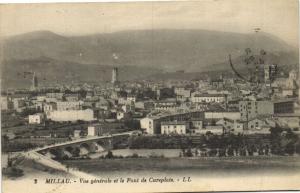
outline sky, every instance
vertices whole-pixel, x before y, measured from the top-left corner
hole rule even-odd
[[[0,35],[5,36],[14,35],[39,30],[49,30],[62,35],[84,35],[98,33],[108,33],[125,30],[146,29],[201,29],[242,33],[254,33],[254,28],[259,28],[263,31],[274,35],[280,38],[292,46],[298,47],[299,16],[298,13],[298,0],[198,0],[196,1],[142,2],[102,3],[80,3],[68,4],[64,3],[54,4],[18,4],[0,5]]]

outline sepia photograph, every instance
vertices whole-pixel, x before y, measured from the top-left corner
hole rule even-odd
[[[0,70],[1,110],[1,151],[2,193],[28,193],[173,192],[250,191],[271,191],[300,190],[300,110],[299,37],[299,0],[188,0],[184,1],[137,1],[78,3],[44,3],[0,4]]]

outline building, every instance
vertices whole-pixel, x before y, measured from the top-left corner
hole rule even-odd
[[[273,101],[253,101],[247,100],[249,101],[240,101],[239,104],[239,109],[241,116],[241,120],[243,121],[247,121],[251,119],[255,118],[259,115],[270,115],[274,114],[274,106],[272,102]]]
[[[116,116],[117,120],[122,120],[123,118],[123,120],[131,118],[131,113],[129,112],[124,112],[122,109],[121,111],[117,111],[117,118]]]
[[[57,111],[47,112],[47,118],[52,120],[53,121],[79,121],[77,120],[86,121],[91,121],[95,120],[94,115],[94,111],[90,109],[85,109],[87,110],[71,110]]]
[[[36,98],[37,101],[41,102],[46,101],[46,97],[47,99],[46,95],[38,95]]]
[[[299,73],[295,70],[291,70],[289,73],[289,79],[296,80],[297,80],[298,74]]]
[[[38,114],[31,115],[30,114],[28,118],[29,124],[40,124],[44,122],[44,117],[45,119],[44,114],[40,113],[36,113]]]
[[[81,97],[79,93],[71,93],[69,94],[65,94],[64,96],[67,102],[68,101],[72,101],[70,102],[79,101]]]
[[[226,95],[222,94],[195,94],[195,95],[191,97],[191,101],[194,103],[204,103],[202,102],[211,103],[222,103],[226,101]]]
[[[209,112],[204,112],[204,115],[205,119],[221,119],[225,118],[235,120],[240,120],[241,118],[241,113],[239,112],[229,112],[225,111],[215,112],[211,112],[207,111]]]
[[[223,78],[221,75],[219,79],[217,78],[218,79],[213,79],[210,81],[210,85],[214,88],[219,89],[223,89],[224,87],[224,83]]]
[[[1,110],[8,110],[13,108],[13,102],[9,100],[10,99],[6,96],[1,96]]]
[[[80,138],[81,136],[81,132],[82,134],[81,130],[74,130],[74,133],[73,134],[74,138]]]
[[[176,105],[164,105],[158,104],[155,106],[155,110],[164,111],[170,111],[174,112],[178,109],[179,109],[180,106],[175,104]]]
[[[189,131],[190,127],[190,126],[189,122],[185,122],[181,121],[180,122],[176,121],[171,121],[173,122],[161,122],[161,134],[168,134],[166,135],[173,134],[185,134]]]
[[[118,68],[114,67],[116,68],[113,68],[112,73],[112,82],[111,80],[112,84],[117,84],[119,80],[118,79]]]
[[[134,103],[130,100],[127,100],[127,96],[126,98],[124,97],[120,97],[116,100],[118,100],[118,104],[123,105],[130,105]]]
[[[200,111],[188,111],[190,112],[177,113],[171,112],[173,113],[167,112],[161,113],[148,115],[148,117],[146,117],[140,120],[141,128],[145,130],[148,134],[161,134],[161,122],[170,122],[179,121],[177,122],[184,121],[189,121],[190,119],[195,120],[204,120],[204,112]]]
[[[274,119],[279,127],[284,128],[290,128],[294,131],[299,131],[300,127],[300,115],[292,113],[293,114],[278,114],[274,115]]]
[[[294,96],[294,90],[292,89],[282,89],[282,97],[290,97]]]
[[[80,110],[83,104],[83,101],[60,101],[56,103],[57,105],[57,110],[59,111],[74,110]]]
[[[191,91],[190,89],[186,89],[181,87],[176,87],[174,90],[175,95],[176,93],[176,97],[177,101],[181,101],[183,102],[189,100],[189,99],[191,96]]]
[[[25,107],[25,103],[26,104],[24,99],[18,98],[13,98],[12,103],[13,101],[13,109],[18,110],[20,108]]]
[[[201,130],[198,131],[198,133],[203,134],[211,133],[216,135],[220,135],[224,133],[224,129],[222,125],[208,125],[206,126]]]
[[[95,125],[88,126],[88,131],[87,136],[97,136],[101,135],[102,131],[103,127],[102,129],[103,126],[99,124]]]
[[[270,66],[268,65],[264,65],[264,79],[265,83],[268,83],[270,80]]]
[[[244,134],[269,134],[270,132],[271,126],[267,124],[267,123],[264,119],[260,118],[255,118],[250,120],[246,123],[248,128],[244,129]]]
[[[64,93],[56,92],[52,92],[54,93],[46,93],[47,98],[55,98],[61,100],[63,99]]]
[[[141,129],[144,129],[146,133],[153,135],[154,134],[158,134],[162,133],[160,131],[160,121],[159,117],[147,117],[140,120]]]
[[[152,101],[139,101],[135,103],[135,108],[139,109],[143,109],[150,110],[154,109],[154,102]]]
[[[44,112],[57,110],[57,104],[53,102],[49,102],[51,103],[45,103],[43,106],[43,110]]]
[[[134,112],[135,110],[135,106],[133,105],[124,105],[121,107],[124,112]]]
[[[127,99],[128,102],[132,102],[135,103],[136,101],[136,96],[131,94],[128,94]]]
[[[295,100],[291,99],[283,99],[281,100],[277,100],[273,101],[274,109],[274,113],[277,114],[290,113],[294,113],[294,104]]]
[[[191,119],[191,129],[190,127],[191,133],[200,133],[200,132],[203,128],[203,120],[201,119]]]

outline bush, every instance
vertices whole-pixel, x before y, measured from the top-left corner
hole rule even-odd
[[[139,155],[136,153],[135,153],[130,157],[135,158],[139,158]]]

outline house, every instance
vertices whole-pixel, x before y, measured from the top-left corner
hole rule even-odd
[[[166,135],[173,134],[186,134],[190,128],[190,126],[188,122],[180,121],[173,121],[171,122],[161,122],[161,134],[168,134]]]
[[[103,128],[102,128],[103,126],[99,124],[94,124],[96,125],[92,125],[88,126],[88,131],[87,136],[97,136],[101,135],[101,132]]]
[[[74,130],[73,136],[75,137],[73,138],[80,138],[82,133],[81,130]]]
[[[29,124],[39,124],[43,123],[45,116],[44,118],[44,114],[40,113],[36,113],[38,114],[31,115],[30,114],[28,118]]]
[[[200,133],[202,132],[198,132],[203,129],[203,121],[204,120],[195,118],[193,119],[192,117],[191,122],[191,133]]]
[[[247,121],[256,117],[259,115],[270,115],[274,114],[274,106],[272,102],[273,101],[266,101],[247,100],[243,101],[240,101],[239,104],[239,109],[241,116],[241,120],[243,121]]]
[[[43,107],[43,110],[44,112],[57,110],[57,104],[53,102],[48,102],[50,103],[45,103]]]
[[[244,129],[244,134],[269,134],[270,132],[271,126],[266,122],[264,118],[256,118],[252,119],[247,122],[246,123],[247,128]]]
[[[13,98],[12,103],[13,101],[13,109],[17,110],[23,107],[25,107],[25,103],[26,105],[25,100],[26,99],[18,98]]]
[[[10,100],[9,99],[7,96],[1,96],[1,110],[8,110],[13,108],[13,102]]]
[[[180,106],[176,104],[174,105],[166,105],[158,104],[155,106],[155,110],[166,111],[173,111],[173,112],[177,110],[177,108],[178,110]]]
[[[282,96],[285,97],[289,97],[294,96],[294,90],[292,89],[282,89]]]
[[[124,112],[134,112],[135,110],[135,106],[133,105],[124,105],[121,107]]]
[[[146,133],[154,135],[152,134],[158,134],[162,133],[160,131],[160,119],[157,117],[146,117],[140,120],[141,129],[144,129]]]
[[[98,108],[105,110],[109,110],[111,107],[111,105],[109,101],[105,99],[99,99],[101,100],[95,103],[95,107]]]
[[[36,98],[36,100],[42,102],[42,101],[46,101],[46,97],[47,99],[46,95],[38,95]]]
[[[72,93],[68,94],[65,94],[64,96],[67,102],[68,101],[78,101],[81,97],[79,93]]]
[[[210,133],[218,135],[220,135],[224,133],[224,129],[222,125],[209,125],[205,126],[201,131],[200,129],[199,133],[204,134]]]
[[[57,105],[57,110],[59,111],[74,110],[80,110],[82,108],[83,102],[84,101],[60,101],[56,103]]]
[[[190,89],[186,89],[181,87],[177,87],[174,89],[174,93],[175,91],[177,101],[187,101],[191,96],[191,91]]]
[[[116,100],[118,100],[118,104],[122,105],[126,105],[129,104],[129,105],[133,103],[134,102],[130,100],[126,100],[128,99],[124,97],[121,97]]]
[[[219,120],[216,122],[216,125],[222,125],[224,129],[225,132],[228,133],[232,131],[233,131],[234,127],[234,123],[235,121],[231,119],[225,118],[223,118]]]
[[[224,82],[222,77],[218,78],[216,78],[211,80],[210,83],[211,86],[215,88],[220,89],[224,87]]]
[[[128,102],[132,102],[135,103],[136,101],[136,96],[131,94],[128,94],[127,99]]]
[[[135,108],[140,109],[144,109],[149,110],[154,108],[154,102],[152,101],[139,101],[135,103]]]
[[[122,110],[118,111],[117,112],[117,120],[128,119],[131,117],[131,113],[129,112],[125,112]]]
[[[54,93],[46,93],[47,98],[55,98],[61,100],[63,99],[64,93],[62,93],[56,92],[58,93],[52,92]]]
[[[235,134],[242,134],[244,131],[244,123],[238,120],[237,119],[234,123],[233,127],[233,131],[230,132],[233,132]]]
[[[283,128],[290,128],[294,130],[295,131],[296,129],[296,131],[300,129],[300,115],[298,114],[294,114],[295,113],[291,114],[278,114],[274,115],[274,120],[277,124],[278,125]]]
[[[204,102],[209,103],[222,103],[226,101],[226,95],[222,94],[195,94],[195,95],[191,97],[191,101],[195,103],[200,103]]]

